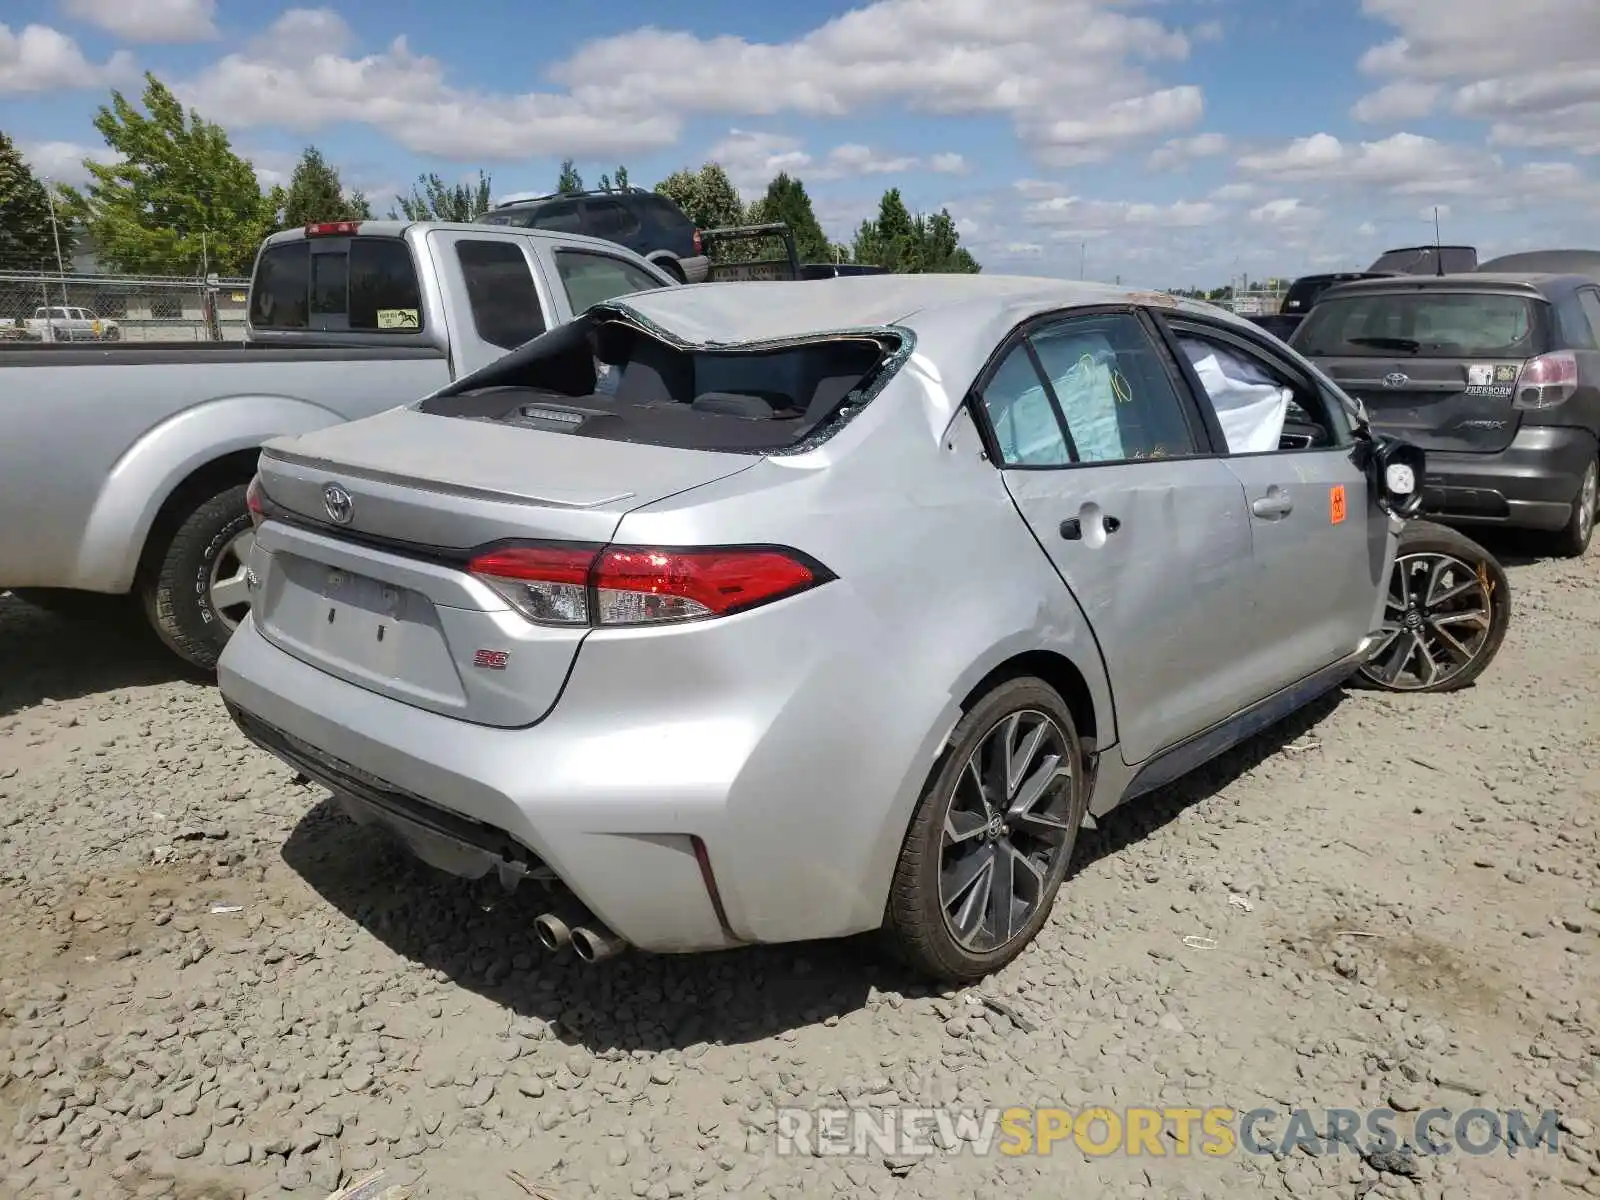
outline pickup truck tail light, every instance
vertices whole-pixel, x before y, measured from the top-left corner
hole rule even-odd
[[[1578,385],[1578,361],[1573,351],[1557,351],[1528,360],[1521,369],[1515,387],[1514,407],[1522,409],[1540,409],[1552,407],[1564,402],[1574,394]]]
[[[304,227],[304,233],[306,237],[329,236],[342,236],[355,235],[359,233],[360,221],[311,222]]]
[[[258,528],[266,518],[266,511],[263,491],[259,475],[252,477],[246,492],[246,504],[253,526]]]
[[[712,619],[741,612],[806,591],[835,578],[825,567],[797,551],[781,547],[662,548],[613,546],[601,548],[557,544],[496,546],[473,557],[468,569],[530,621],[544,625],[608,627],[649,625]]]

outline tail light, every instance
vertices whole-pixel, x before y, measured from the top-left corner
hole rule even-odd
[[[698,229],[694,229],[692,237],[693,250],[696,257],[704,253],[701,233]]]
[[[252,477],[246,492],[246,504],[253,527],[259,527],[266,518],[266,512],[263,491],[259,475]]]
[[[1557,351],[1528,360],[1521,369],[1515,388],[1514,406],[1523,409],[1543,409],[1561,404],[1574,394],[1578,385],[1578,364],[1576,356],[1572,351]]]
[[[826,568],[795,551],[779,547],[674,548],[562,546],[548,545],[509,545],[477,555],[467,568],[529,620],[544,625],[617,627],[703,620],[734,614],[803,592],[835,578]]]
[[[329,222],[308,223],[304,228],[304,233],[306,237],[354,235],[359,233],[359,221],[335,221]]]

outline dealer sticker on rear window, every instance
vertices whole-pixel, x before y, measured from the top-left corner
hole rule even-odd
[[[418,309],[404,308],[402,309],[378,309],[376,315],[377,327],[384,330],[407,329],[418,329],[420,324]]]

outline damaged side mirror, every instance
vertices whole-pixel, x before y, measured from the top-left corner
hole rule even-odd
[[[1425,470],[1425,454],[1422,449],[1402,440],[1382,435],[1375,435],[1358,443],[1358,463],[1367,475],[1374,494],[1385,510],[1400,518],[1410,518],[1416,515],[1422,505]]]

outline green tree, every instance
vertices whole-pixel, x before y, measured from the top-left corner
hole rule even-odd
[[[815,215],[810,198],[802,181],[783,172],[771,181],[764,196],[754,204],[751,223],[784,223],[788,226],[795,239],[798,254],[802,262],[824,262],[833,260],[830,244]]]
[[[629,175],[626,166],[617,166],[614,176],[604,174],[600,176],[598,186],[601,191],[626,191],[629,186]],[[581,187],[574,190],[581,190]]]
[[[251,164],[234,153],[224,130],[190,110],[187,114],[168,88],[147,71],[141,111],[115,90],[110,107],[101,106],[93,123],[111,150],[121,153],[122,161],[108,165],[85,160],[92,179],[85,190],[61,189],[74,216],[82,222],[101,261],[114,270],[136,274],[210,270],[225,274],[243,274],[250,268],[261,239],[271,230],[276,212],[272,197],[264,196]]]
[[[897,188],[884,192],[876,219],[862,222],[855,236],[851,254],[855,262],[883,266],[895,273],[978,273],[981,268],[969,251],[960,246],[954,219],[945,208],[932,215],[910,214]]]
[[[292,228],[315,222],[370,219],[370,206],[361,192],[346,198],[338,173],[315,146],[307,146],[295,168],[284,196],[281,220],[282,228]]]
[[[73,243],[65,222],[53,230],[51,204],[44,184],[39,181],[7,135],[0,130],[0,269],[33,271],[57,269],[56,233],[60,235],[62,261],[70,256]]]
[[[400,213],[390,212],[390,219],[397,219],[401,215],[413,221],[440,221],[471,222],[490,208],[492,178],[480,169],[476,184],[459,183],[453,186],[447,185],[436,172],[420,176],[409,197],[396,197]]]
[[[582,178],[576,169],[573,160],[568,159],[563,161],[556,188],[557,194],[569,194],[580,193],[585,190]]]
[[[746,210],[737,190],[719,163],[707,162],[697,172],[682,168],[656,184],[654,191],[673,200],[697,228],[704,230],[738,225],[744,222]]]

